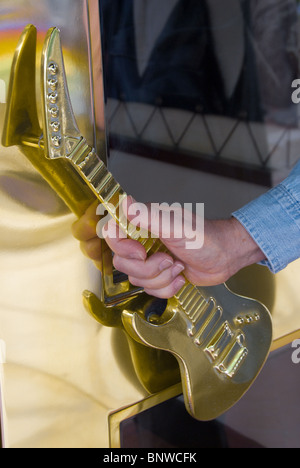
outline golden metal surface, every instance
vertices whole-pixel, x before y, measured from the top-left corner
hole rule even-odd
[[[8,103],[3,136],[3,146],[19,144],[23,153],[60,197],[75,214],[80,216],[95,199],[93,192],[69,162],[73,157],[80,162],[92,149],[81,136],[74,117],[67,88],[59,32],[57,28],[50,29],[46,36],[43,49],[41,69],[41,86],[43,101],[42,107],[43,119],[43,131],[37,126],[30,125],[31,121],[38,121],[36,107],[27,108],[27,98],[22,100],[20,83],[25,71],[30,81],[31,95],[34,90],[34,63],[36,28],[32,25],[28,25],[21,37],[12,68],[10,85],[8,92]],[[178,366],[174,358],[160,351],[153,350],[130,340],[130,348],[134,365],[139,379],[149,393],[157,392],[179,380]],[[84,292],[84,305],[94,318],[96,314],[91,308],[97,307],[97,318],[102,325],[123,327],[119,308],[109,308],[120,302],[128,304],[127,298],[143,292],[131,286],[127,280],[116,285],[112,284],[112,257],[107,255],[103,259],[104,271],[100,296],[101,301],[89,291]],[[147,295],[143,295],[143,310],[139,311],[144,317],[144,312],[152,301]],[[142,308],[135,301],[133,305],[136,311]],[[98,158],[95,163],[104,165]],[[27,119],[29,110],[33,116]],[[33,71],[28,70],[27,66],[31,66]],[[18,119],[18,125],[14,124]],[[157,372],[162,369],[166,371]]]
[[[89,289],[95,282],[88,263],[79,254],[77,245],[70,236],[70,225],[74,218],[23,156],[15,146],[1,149],[0,167],[1,171],[1,278],[2,292],[0,337],[5,340],[8,350],[5,372],[5,396],[8,417],[7,424],[10,446],[75,446],[108,446],[107,419],[110,412],[137,402],[140,411],[145,400],[146,393],[136,378],[128,351],[128,345],[120,328],[120,315],[102,303]],[[298,261],[276,277],[272,284],[261,282],[261,295],[257,288],[257,284],[250,268],[246,287],[243,276],[235,282],[237,293],[251,295],[259,300],[268,299],[274,323],[274,346],[280,346],[281,338],[286,342],[299,334],[294,330],[300,329],[298,292],[293,286],[295,277],[300,274]],[[72,0],[71,10],[68,0],[60,2],[60,21],[53,13],[50,2],[10,1],[7,7],[9,15],[2,20],[8,23],[10,16],[19,20],[13,33],[1,29],[0,62],[0,127],[2,131],[6,104],[3,87],[7,87],[12,57],[21,31],[28,22],[38,23],[42,20],[49,27],[62,21],[64,7],[73,30],[79,19],[70,18],[70,11],[82,3]],[[85,46],[78,47],[78,40],[66,33],[67,26],[65,21],[63,26],[67,75],[69,80],[71,98],[78,120],[81,134],[102,153],[101,132],[94,132],[94,116],[103,130],[103,108],[90,112],[90,78],[86,65],[78,67],[78,61],[84,64],[86,51]],[[27,138],[21,142],[21,152],[27,155],[40,153],[41,135],[36,135],[32,141],[27,133]],[[87,285],[84,295],[85,306],[95,318],[110,321],[113,328],[102,327],[84,315],[81,306],[80,290]],[[37,51],[41,49],[46,31],[38,33]],[[106,280],[111,280],[111,262],[108,263]],[[112,295],[116,285],[110,282],[108,297]],[[157,402],[164,398],[165,391],[155,396]],[[99,99],[102,104],[102,89],[98,85]],[[34,107],[31,100],[29,106],[31,116]],[[116,436],[118,429],[117,424],[112,431]],[[41,96],[37,80],[37,95]],[[36,67],[40,75],[40,66],[37,62]],[[98,283],[95,292],[100,293]],[[23,391],[20,399],[20,384]],[[129,314],[136,312],[136,306]],[[79,57],[78,50],[84,51]]]
[[[98,271],[84,258],[71,234],[71,225],[76,218],[26,157],[36,157],[38,140],[32,141],[28,138],[22,145],[8,147],[0,146],[0,278],[1,290],[0,313],[0,337],[6,345],[6,361],[3,365],[3,397],[6,411],[5,426],[5,446],[10,447],[109,447],[107,416],[112,411],[144,398],[147,394],[135,375],[124,333],[120,329],[103,327],[86,313],[82,301],[82,289],[92,290],[98,295],[101,291],[101,278]],[[89,143],[101,151],[103,143],[103,106],[101,85],[92,93],[90,67],[92,62],[93,73],[99,73],[101,66],[98,1],[66,0],[58,1],[0,0],[0,131],[1,135],[8,103],[7,99],[12,61],[22,32],[28,23],[38,24],[36,64],[35,72],[31,70],[31,79],[35,76],[39,124],[42,128],[40,90],[40,55],[47,31],[54,24],[61,28],[66,70],[68,75],[70,94],[80,129]],[[28,69],[27,61],[19,77],[22,89],[31,84],[22,82],[22,73]],[[100,100],[101,108],[92,109]],[[91,30],[94,39],[89,43]]]

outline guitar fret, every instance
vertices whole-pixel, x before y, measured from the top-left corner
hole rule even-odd
[[[198,296],[198,293],[196,289],[197,288],[192,287],[192,291],[190,293],[185,299],[182,305],[182,306],[186,311],[189,316],[190,316],[190,310],[188,312],[187,309],[191,309],[190,308],[190,303],[196,300],[195,299],[197,300]]]
[[[147,242],[148,244],[149,239],[145,238],[142,238],[140,242],[142,246],[143,245],[146,249]]]
[[[92,172],[87,175],[87,178],[89,182],[94,186],[95,188],[107,173],[107,169],[106,168],[102,162],[99,162],[96,166],[92,171]]]
[[[194,321],[194,316],[197,315],[197,312],[205,300],[198,294],[195,294],[189,304],[189,316],[192,321]]]
[[[111,173],[107,172],[104,177],[95,188],[97,193],[100,195],[101,195],[101,192],[108,182],[109,183],[112,179],[113,178]]]
[[[132,239],[137,240],[140,238],[140,233],[138,228],[132,224],[130,223],[128,223],[126,231],[127,235]]]
[[[80,166],[86,159],[87,158],[86,153],[87,149],[89,151],[88,156],[89,157],[91,156],[91,152],[95,154],[93,148],[91,151],[90,148],[86,143],[84,139],[82,139],[76,147],[76,150],[71,152],[68,157],[69,157],[72,162],[75,166],[80,167]]]
[[[70,159],[74,165],[78,166],[78,168],[81,162],[82,164],[82,157],[83,157],[80,151],[76,151],[74,154],[72,153],[71,152]]]
[[[78,166],[81,171],[84,175],[86,177],[89,172],[89,170],[93,169],[95,164],[95,160],[94,153],[92,152],[90,152]],[[97,161],[98,163],[98,160]]]
[[[122,207],[122,203],[124,199],[127,195],[123,190],[119,185],[115,187],[117,188],[116,189],[115,193],[110,192],[109,196],[110,198],[103,202],[106,203],[106,202],[110,203],[110,210],[111,214],[123,230],[126,230],[127,223],[127,219],[123,213]],[[123,219],[125,221],[126,225],[123,223]]]
[[[147,242],[144,247],[148,255],[150,253],[152,255],[160,250],[160,245],[157,243],[156,245],[155,242],[153,239],[147,239]],[[155,247],[155,248],[152,247],[156,246]]]
[[[152,255],[155,253],[160,252],[164,252],[166,248],[165,247],[158,239],[154,238],[150,238],[148,239],[147,240],[147,244],[146,242],[145,247],[147,254],[149,253]]]
[[[103,198],[103,203],[108,203],[108,199],[110,194],[111,193],[115,190],[118,190],[120,187],[112,176],[106,181],[106,182],[102,188],[98,193],[101,198],[102,200]]]
[[[127,197],[127,195],[121,187],[120,188],[119,198],[115,205],[115,209],[116,211],[120,208],[119,212],[121,210],[123,212],[122,208],[122,204],[123,200]]]
[[[190,311],[190,317],[192,321],[192,322],[196,322],[200,317],[203,311],[203,310],[207,304],[207,302],[201,295],[199,298],[199,303],[195,304]]]
[[[127,219],[122,217],[122,219],[118,218],[117,217],[119,225],[124,232],[127,233],[127,226],[128,222]]]
[[[105,201],[108,203],[110,203],[114,205],[114,203],[111,203],[112,198],[113,200],[114,195],[118,193],[119,192],[121,188],[119,184],[116,184],[115,186],[108,194],[105,198]]]
[[[192,285],[189,283],[188,283],[183,286],[183,288],[178,292],[180,293],[177,293],[176,297],[181,305],[185,299],[191,291],[193,289],[193,285]]]
[[[92,184],[94,189],[98,184],[108,172],[104,164],[97,156],[93,149],[86,154],[86,149],[84,145],[81,145],[84,147],[75,152],[71,157],[71,161],[75,166],[81,173],[87,181],[87,182]]]

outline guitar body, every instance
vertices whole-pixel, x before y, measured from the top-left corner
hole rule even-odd
[[[176,358],[179,364],[186,407],[190,414],[197,419],[202,420],[214,419],[227,410],[246,392],[256,377],[265,362],[272,341],[271,320],[268,310],[261,304],[256,301],[233,294],[224,284],[216,287],[201,289],[201,296],[205,297],[206,304],[196,322],[192,321],[174,299],[170,299],[165,314],[169,317],[165,323],[155,325],[145,321],[138,314],[128,311],[124,311],[122,317],[125,328],[130,336],[146,345],[172,353]]]

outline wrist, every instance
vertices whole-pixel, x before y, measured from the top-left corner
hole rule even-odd
[[[238,220],[233,217],[228,220],[229,227],[228,234],[229,252],[231,252],[232,258],[232,266],[234,271],[233,274],[243,268],[253,264],[258,263],[265,259],[265,255],[248,232]]]

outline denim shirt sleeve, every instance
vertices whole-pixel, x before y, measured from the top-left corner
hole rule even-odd
[[[286,267],[287,265],[300,257],[300,161],[289,176],[283,182],[255,200],[233,213],[233,215],[246,229],[265,255],[267,260],[260,263],[267,266],[273,273],[277,273]]]

